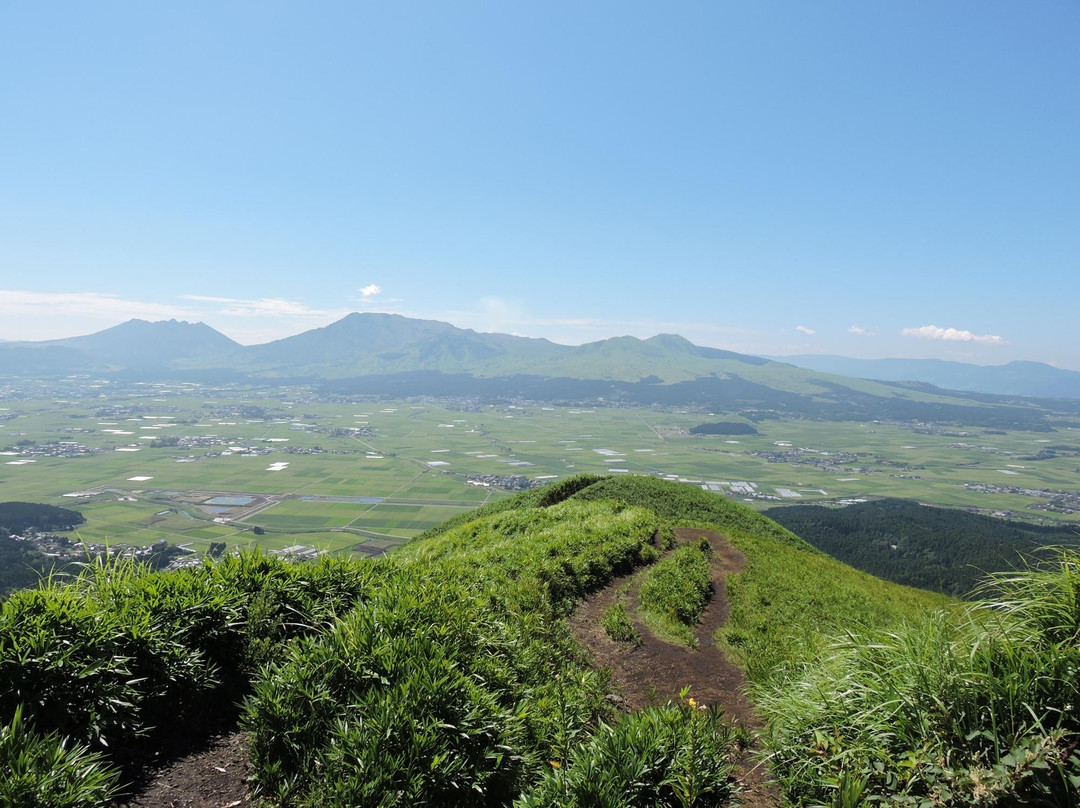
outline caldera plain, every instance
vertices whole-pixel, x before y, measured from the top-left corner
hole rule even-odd
[[[782,504],[840,504],[876,497],[899,497],[1028,521],[1080,523],[1080,430],[1064,416],[1050,419],[1050,432],[919,421],[832,421],[687,408],[572,406],[529,401],[417,398],[405,400],[327,395],[309,387],[223,386],[189,383],[127,383],[70,379],[5,387],[0,406],[0,499],[61,505],[81,511],[87,520],[70,538],[90,544],[145,546],[163,541],[184,546],[198,557],[214,543],[279,551],[296,547],[336,553],[378,554],[458,514],[521,489],[580,473],[648,475],[700,486],[762,509]],[[711,423],[740,424],[741,434],[692,434],[692,428]]]

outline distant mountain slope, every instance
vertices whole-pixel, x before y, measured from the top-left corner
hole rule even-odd
[[[43,375],[80,372],[124,371],[131,373],[162,371],[179,361],[187,362],[200,361],[221,365],[242,346],[207,325],[174,320],[154,322],[134,319],[91,335],[40,342],[5,343],[0,346],[0,372],[15,375]]]
[[[927,383],[949,390],[980,392],[1002,395],[1060,398],[1080,398],[1080,372],[1060,369],[1043,363],[1024,361],[1016,361],[997,366],[982,366],[958,362],[930,359],[884,359],[868,360],[829,355],[797,355],[772,358],[812,370],[854,377],[890,381],[915,381]]]
[[[353,313],[330,325],[269,343],[245,348],[235,365],[253,375],[334,378],[414,371],[474,372],[490,365],[513,365],[557,352],[561,347],[547,340],[483,333],[457,328],[445,322],[414,319],[392,314],[370,313]]]
[[[516,398],[577,403],[684,406],[739,412],[753,419],[788,416],[843,420],[935,420],[1001,428],[1050,429],[1038,402],[1014,403],[980,394],[960,394],[921,385],[848,378],[727,351],[697,346],[678,335],[664,334],[643,340],[628,335],[572,347],[544,340],[462,329],[447,323],[379,313],[353,313],[332,324],[264,345],[242,346],[202,323],[133,321],[87,336],[47,342],[0,344],[0,375],[46,378],[75,373],[92,373],[142,379],[165,378],[211,381],[294,382],[317,383],[327,392],[402,397],[417,395]]]
[[[243,346],[203,323],[192,323],[174,320],[154,322],[133,319],[120,325],[86,336],[57,341],[56,344],[84,351],[92,356],[106,358],[112,363],[120,364],[129,369],[162,366],[179,359],[207,358],[218,359],[231,354]]]

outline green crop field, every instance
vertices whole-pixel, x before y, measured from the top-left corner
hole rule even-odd
[[[1011,514],[1014,518],[1080,521],[1080,480],[1080,430],[1061,422],[1053,432],[998,431],[957,425],[764,419],[753,424],[758,435],[690,435],[691,427],[719,420],[747,421],[731,414],[674,410],[461,404],[441,402],[327,401],[302,388],[260,389],[199,388],[188,385],[97,386],[72,381],[60,396],[0,399],[0,498],[74,506],[88,517],[78,534],[86,540],[146,545],[160,540],[204,546],[213,541],[277,548],[299,544],[342,550],[368,539],[401,542],[467,509],[507,495],[509,478],[548,481],[579,473],[652,475],[704,487],[758,507],[890,496]]]

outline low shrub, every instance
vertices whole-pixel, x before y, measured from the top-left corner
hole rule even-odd
[[[0,727],[0,800],[1,808],[105,808],[117,794],[119,772],[109,766],[101,755],[90,751],[84,746],[67,742],[54,733],[40,735],[25,724],[21,708],[17,708],[9,724]]]
[[[722,710],[702,707],[687,700],[626,715],[614,725],[603,724],[591,737],[574,747],[565,759],[552,759],[539,782],[514,803],[515,808],[591,808],[598,805],[625,808],[707,808],[727,805],[736,790],[730,774],[733,754],[746,737],[723,720]]]
[[[176,696],[178,705],[201,688],[211,687],[215,681],[201,654],[183,645],[168,629],[145,614],[138,616],[104,608],[89,592],[77,586],[52,585],[45,588],[19,591],[4,603],[0,616],[0,715],[5,721],[21,706],[38,727],[114,752],[128,748],[147,732],[170,696]]]
[[[705,542],[703,547],[698,544],[686,545],[675,550],[648,570],[641,588],[641,604],[647,623],[662,635],[671,636],[690,646],[696,645],[692,629],[698,622],[709,600],[712,590],[709,564],[710,546]]]
[[[601,622],[608,636],[616,642],[630,643],[638,647],[641,643],[641,636],[629,618],[624,604],[620,601],[609,607],[601,618]]]
[[[120,766],[137,755],[143,739],[158,727],[170,731],[207,723],[206,716],[232,707],[248,690],[251,673],[291,639],[324,630],[361,598],[376,565],[344,562],[297,565],[255,553],[176,572],[154,572],[127,559],[88,564],[74,581],[46,580],[37,588],[16,592],[0,606],[0,721],[7,721],[19,707],[41,732],[53,731],[106,752]]]
[[[402,578],[386,583],[375,600],[353,612],[324,637],[301,641],[291,646],[283,662],[271,665],[256,683],[246,710],[257,791],[282,805],[383,805],[388,795],[398,795],[401,804],[479,805],[504,803],[514,791],[521,767],[519,748],[526,734],[524,719],[493,683],[480,675],[487,667],[476,658],[509,650],[489,646],[475,608],[441,581],[420,583]]]

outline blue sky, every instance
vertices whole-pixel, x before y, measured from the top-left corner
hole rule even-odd
[[[0,12],[0,339],[43,339],[92,332],[133,317],[202,320],[244,343],[263,342],[329,323],[350,311],[386,311],[574,344],[624,334],[680,333],[697,343],[752,353],[938,357],[992,364],[1025,358],[1080,368],[1080,3],[1061,2],[630,2],[280,3],[260,2],[4,3]]]

